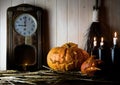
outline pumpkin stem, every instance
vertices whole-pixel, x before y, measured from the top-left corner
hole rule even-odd
[[[66,47],[69,48],[72,46],[68,43],[67,45],[66,43]]]

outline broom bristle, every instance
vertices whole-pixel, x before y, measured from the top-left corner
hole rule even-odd
[[[93,22],[91,24],[90,28],[88,29],[87,38],[88,38],[86,44],[86,49],[89,54],[91,54],[93,49],[93,38],[96,37],[97,41],[97,43],[100,43],[100,41],[102,34],[102,30],[101,25],[98,18],[99,18],[98,15],[99,8],[98,4],[98,0],[96,0],[96,3],[93,7],[93,20],[92,18]],[[96,45],[99,46],[99,44]]]
[[[87,52],[91,54],[91,52],[93,48],[93,38],[96,37],[97,38],[97,42],[100,43],[100,41],[102,34],[102,30],[100,22],[92,22],[92,23],[88,31],[87,37],[88,39],[87,38],[86,48]],[[98,43],[97,46],[99,46]]]

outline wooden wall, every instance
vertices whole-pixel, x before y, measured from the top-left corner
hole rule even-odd
[[[44,9],[45,10],[44,15],[43,25],[42,29],[44,29],[44,35],[45,37],[44,41],[44,45],[45,49],[44,50],[45,56],[51,47],[59,46],[67,42],[72,42],[77,43],[79,47],[84,49],[87,37],[85,36],[89,27],[92,22],[92,8],[95,2],[95,0],[0,0],[0,69],[6,69],[6,47],[7,43],[6,38],[7,40],[6,34],[7,31],[6,26],[6,11],[8,7],[17,5],[22,3],[26,3],[38,6]],[[105,40],[107,40],[111,43],[112,39],[112,34],[115,30],[116,31],[119,33],[120,33],[120,9],[119,11],[120,5],[120,0],[101,0],[102,2],[102,7],[100,15],[101,21],[104,25],[103,26],[105,27],[104,32],[108,39]]]

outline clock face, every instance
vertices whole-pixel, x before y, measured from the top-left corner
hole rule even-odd
[[[22,14],[20,15],[16,18],[14,23],[15,31],[21,35],[24,36],[30,36],[36,32],[37,26],[37,21],[36,20],[32,15],[28,14]]]

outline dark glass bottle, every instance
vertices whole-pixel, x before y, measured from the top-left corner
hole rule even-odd
[[[103,37],[101,37],[100,47],[98,48],[98,52],[99,58],[100,60],[104,60],[105,56],[104,50],[105,52],[104,47]]]
[[[104,46],[100,46],[98,49],[98,56],[100,60],[104,60],[104,53],[105,55],[104,50]]]
[[[114,69],[118,69],[116,68],[119,67],[120,65],[120,47],[119,49],[118,45],[113,45],[113,47],[111,49],[111,58],[112,64],[114,67]]]
[[[98,46],[94,46],[92,50],[92,53],[91,53],[94,57],[95,55],[95,58],[99,59],[98,48]]]
[[[96,37],[93,38],[93,43],[91,53],[91,55],[98,59],[99,58],[98,55],[98,42]]]
[[[103,37],[101,37],[101,40],[100,45],[98,49],[98,53],[100,61],[101,60],[105,62],[103,63],[109,64],[110,60],[110,51],[108,46],[106,45],[109,44],[105,41],[103,41]]]
[[[120,64],[120,47],[118,46],[118,42],[117,33],[115,31],[113,39],[113,45],[111,49],[111,54],[112,68],[112,77],[116,80],[118,80],[118,78],[116,78],[120,76],[120,68],[119,70]]]
[[[112,63],[115,67],[118,66],[119,66],[119,61],[120,63],[119,59],[120,59],[119,57],[120,53],[120,49],[119,49],[117,41],[118,41],[117,38],[117,32],[114,33],[113,42],[113,47],[111,49],[111,57]]]
[[[101,69],[101,76],[106,77],[104,78],[109,78],[109,76],[111,72],[111,70],[110,66],[111,68],[110,61],[111,63],[110,59],[111,61],[110,54],[110,50],[107,45],[107,41],[106,43],[105,40],[103,44],[99,46],[98,51],[98,53],[99,59],[103,61],[103,63],[101,67],[102,71]]]
[[[108,66],[110,66],[111,60],[110,56],[110,52],[109,47],[105,44],[107,44],[105,41],[103,45],[100,45],[99,49],[98,47],[98,53],[99,59],[103,61],[105,65],[106,64]]]
[[[116,81],[117,80],[116,75],[117,77],[120,76],[120,68],[119,70],[120,64],[120,47],[117,45],[113,45],[111,49],[111,63],[112,61],[111,68],[111,73],[112,71],[111,75],[112,73],[112,79],[113,77]]]

